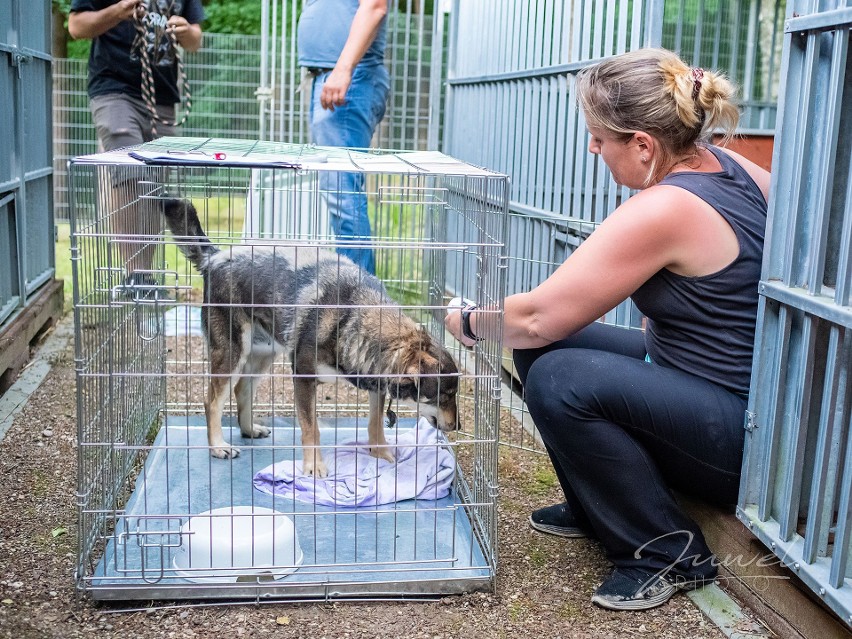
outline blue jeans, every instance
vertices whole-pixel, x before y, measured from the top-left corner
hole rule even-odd
[[[333,111],[321,108],[320,98],[324,84],[328,77],[328,72],[318,75],[313,79],[310,113],[310,126],[312,142],[321,146],[334,146],[356,148],[368,148],[376,128],[384,115],[389,92],[389,74],[383,65],[368,66],[358,65],[355,70],[344,104]],[[338,247],[338,253],[345,255],[369,272],[375,274],[375,260],[372,248],[365,246],[371,239],[371,233],[365,189],[364,173],[330,172],[320,172],[320,187],[326,198],[334,234],[345,244]],[[346,246],[347,240],[352,245]]]

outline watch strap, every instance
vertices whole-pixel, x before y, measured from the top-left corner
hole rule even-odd
[[[470,321],[470,316],[472,312],[478,308],[476,305],[472,305],[465,308],[461,311],[461,323],[463,335],[469,339],[476,341],[483,341],[484,337],[478,337],[473,333]]]

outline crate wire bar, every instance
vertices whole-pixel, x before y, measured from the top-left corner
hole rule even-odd
[[[163,138],[136,148],[75,158],[69,163],[77,384],[79,552],[76,573],[77,589],[95,599],[279,599],[432,596],[495,588],[496,567],[497,430],[500,417],[501,341],[497,334],[468,351],[445,333],[443,321],[450,298],[461,295],[503,312],[508,178],[438,153],[341,149],[234,139]],[[448,493],[438,499],[417,497],[353,507],[257,491],[252,478],[273,463],[294,469],[303,452],[295,414],[293,371],[285,355],[278,354],[269,372],[251,379],[258,386],[252,421],[270,428],[269,438],[242,438],[232,392],[222,416],[225,439],[240,447],[241,455],[228,459],[212,458],[207,441],[204,402],[210,377],[209,354],[201,328],[202,278],[165,230],[161,207],[168,197],[191,201],[211,242],[224,251],[246,246],[254,253],[274,246],[309,251],[334,251],[344,244],[373,247],[378,275],[393,300],[395,312],[406,314],[448,350],[458,365],[460,430],[424,442],[419,434],[434,430],[417,410],[392,400],[397,424],[384,430],[390,446],[412,442],[417,470],[448,452],[452,478]],[[367,436],[368,396],[339,377],[319,386],[316,401],[323,454],[330,466]],[[329,229],[328,194],[344,171],[364,174],[372,237],[341,239]],[[280,537],[283,518],[293,523],[297,544],[280,546],[273,540],[271,561],[260,546],[264,530]],[[125,285],[132,271],[154,281],[155,295],[137,296]],[[230,543],[224,563],[213,556],[216,535]],[[138,215],[140,232],[120,232],[126,215]],[[398,465],[392,467],[394,488],[404,489]],[[199,563],[192,546],[205,550],[208,563]],[[182,164],[158,164],[160,158],[180,158]]]

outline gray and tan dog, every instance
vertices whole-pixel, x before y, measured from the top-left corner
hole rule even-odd
[[[314,247],[237,245],[221,250],[212,244],[202,228],[195,207],[186,200],[165,200],[163,213],[181,251],[203,276],[204,300],[202,322],[209,349],[211,375],[205,406],[209,444],[214,457],[225,459],[239,455],[239,449],[225,443],[222,432],[222,414],[233,383],[240,428],[245,438],[268,437],[270,429],[252,422],[252,407],[259,377],[269,370],[276,356],[286,354],[292,363],[297,421],[301,427],[304,473],[325,477],[328,471],[320,453],[316,403],[317,383],[343,378],[369,394],[368,438],[372,456],[394,461],[383,431],[383,407],[387,395],[414,406],[442,431],[458,429],[457,399],[458,369],[450,353],[398,307],[379,280],[343,256]]]

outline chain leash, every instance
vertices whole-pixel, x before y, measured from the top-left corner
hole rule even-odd
[[[178,80],[183,89],[181,104],[185,104],[183,111],[183,117],[179,120],[172,121],[161,118],[156,109],[155,87],[148,46],[146,28],[148,10],[146,3],[141,3],[137,6],[134,16],[135,26],[141,42],[141,61],[142,73],[141,90],[144,103],[152,118],[152,136],[157,137],[156,123],[159,122],[168,126],[182,126],[186,121],[191,111],[192,106],[190,86],[178,45],[177,38],[173,30],[166,29],[166,34],[169,40],[169,46],[174,52],[177,64]],[[155,38],[155,47],[158,40]]]

